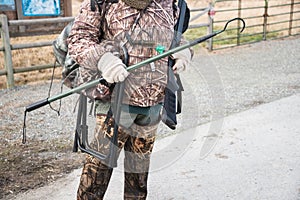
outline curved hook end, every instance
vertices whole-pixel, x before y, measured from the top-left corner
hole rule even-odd
[[[230,20],[226,23],[224,28],[223,31],[225,31],[229,23],[231,23],[233,21],[237,20],[242,21],[243,25],[241,31],[239,32],[243,32],[245,28],[246,25],[244,20],[242,18],[236,17],[238,18],[234,18]]]

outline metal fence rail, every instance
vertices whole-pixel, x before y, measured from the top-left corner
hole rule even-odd
[[[230,14],[243,18],[246,22],[246,29],[241,35],[239,32],[240,28],[240,24],[238,24],[237,28],[232,28],[229,34],[223,34],[213,39],[213,50],[222,49],[235,46],[249,44],[265,40],[283,38],[300,34],[300,0],[278,1],[267,1],[269,0],[262,1],[230,0],[216,0],[214,6],[217,14],[216,15],[213,24],[214,29],[227,20],[226,17]],[[230,4],[231,6],[225,5]]]
[[[213,21],[210,13],[213,8],[212,4],[210,2],[208,6],[209,7],[194,9],[190,9],[191,13],[191,15],[188,28],[191,29],[206,28],[208,34],[212,34],[213,30]],[[207,42],[207,48],[211,50],[212,46],[212,39],[209,39]],[[201,19],[202,23],[196,21],[200,21],[198,20]],[[204,15],[207,18],[205,19],[204,20]]]

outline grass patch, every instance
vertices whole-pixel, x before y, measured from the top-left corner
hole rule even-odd
[[[189,41],[191,41],[204,36],[207,35],[207,27],[202,27],[198,28],[188,29],[184,34],[185,39]],[[195,50],[199,49],[200,46],[202,47],[206,47],[206,42],[203,42],[199,45],[201,46],[197,45],[192,48]]]
[[[238,33],[238,29],[234,28],[228,28],[227,30],[218,35],[213,38],[213,44],[214,48],[220,48],[228,46],[234,46],[238,44],[244,44],[258,42],[263,40],[263,34],[259,32],[256,31],[258,30],[247,29],[243,32],[239,34]],[[205,27],[200,27],[202,28],[188,29],[184,35],[186,39],[190,41],[208,34],[207,33],[207,28]],[[280,36],[280,33],[276,32],[270,32],[272,33],[267,33],[267,39],[271,39],[276,38]],[[222,27],[218,26],[213,28],[216,31],[221,30],[224,28]],[[203,47],[207,46],[205,42],[204,41],[201,45]],[[199,46],[196,46],[195,49],[199,48]],[[238,34],[240,38],[238,42]]]

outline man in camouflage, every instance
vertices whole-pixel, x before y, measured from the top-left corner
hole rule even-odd
[[[109,83],[125,82],[124,95],[118,133],[118,156],[122,148],[125,152],[124,165],[125,176],[124,191],[124,199],[146,199],[147,193],[147,183],[150,159],[160,118],[165,88],[168,80],[167,73],[168,69],[167,58],[159,60],[135,70],[128,72],[122,60],[124,56],[121,47],[126,48],[129,56],[128,67],[158,54],[155,49],[157,45],[170,47],[179,11],[174,0],[122,0],[116,1],[106,0],[100,7],[96,6],[96,10],[91,9],[91,0],[84,0],[80,8],[80,12],[76,18],[68,39],[69,55],[80,64],[78,82],[79,84],[102,77]],[[112,174],[113,168],[106,163],[88,155],[82,173],[78,190],[77,199],[103,199],[106,190]],[[112,125],[115,121],[111,118],[106,118],[111,104],[108,98],[103,98],[103,94],[114,95],[110,93],[106,86],[100,84],[96,87],[85,91],[89,97],[96,99],[97,103],[96,109],[97,117],[95,136],[91,146],[101,153],[108,154],[108,146],[113,133]],[[187,49],[171,55],[175,59],[174,72],[184,70],[191,60],[191,51]]]

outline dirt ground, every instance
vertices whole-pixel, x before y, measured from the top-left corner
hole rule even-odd
[[[0,200],[9,195],[13,195],[48,184],[53,181],[71,172],[72,170],[82,166],[83,154],[76,153],[72,153],[72,147],[73,141],[66,133],[73,134],[72,130],[62,130],[59,136],[55,131],[55,126],[50,127],[46,124],[58,124],[52,121],[57,118],[56,114],[51,112],[49,108],[41,112],[33,114],[29,113],[26,121],[27,129],[27,141],[24,145],[22,142],[22,134],[24,107],[47,95],[45,91],[50,85],[41,82],[25,86],[21,86],[10,90],[0,90],[0,150]]]
[[[1,135],[0,143],[1,141],[0,164],[0,199],[4,198],[9,195],[27,191],[39,187],[43,186],[61,177],[82,166],[82,161],[80,154],[70,154],[71,146],[70,141],[64,141],[60,140],[56,141],[32,141],[25,145],[20,143],[20,141],[14,142],[9,142],[5,139],[7,135]]]

